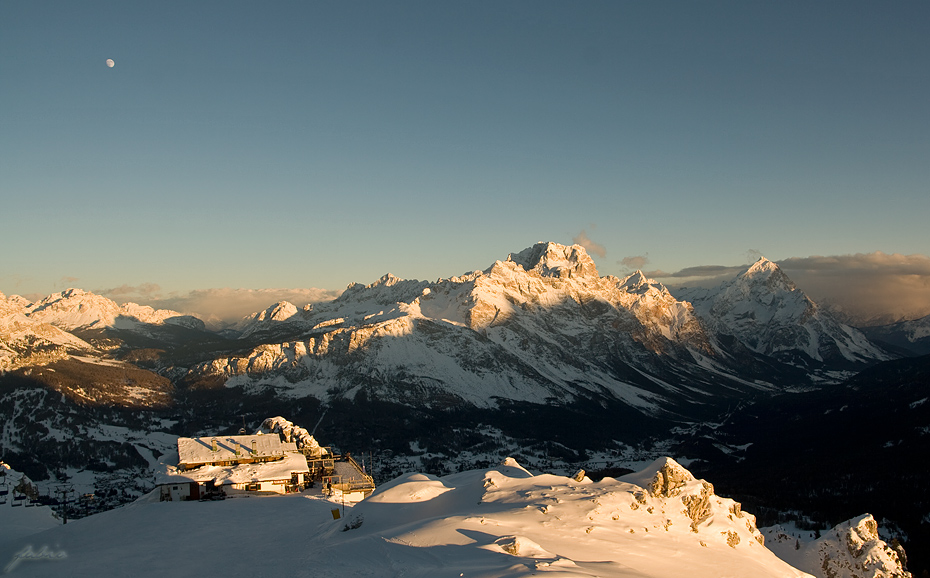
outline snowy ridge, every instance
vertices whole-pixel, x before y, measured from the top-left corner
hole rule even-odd
[[[707,325],[716,331],[734,336],[751,350],[770,356],[799,352],[816,361],[843,359],[852,362],[865,362],[890,359],[889,355],[869,342],[861,332],[837,321],[827,312],[822,310],[801,291],[776,264],[763,257],[732,280],[724,283],[715,289],[680,290],[679,297],[691,301],[697,313]]]

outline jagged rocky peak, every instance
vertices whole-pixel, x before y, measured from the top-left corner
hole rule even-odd
[[[509,256],[508,260],[520,265],[527,272],[535,272],[541,276],[565,278],[578,277],[599,276],[593,261],[582,246],[576,245],[567,246],[552,242],[540,242],[520,252]]]

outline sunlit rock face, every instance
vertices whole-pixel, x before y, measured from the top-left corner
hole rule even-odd
[[[620,479],[637,485],[645,489],[645,493],[641,492],[633,492],[639,507],[650,507],[649,503],[660,502],[663,510],[673,508],[688,519],[691,531],[698,534],[702,528],[713,528],[715,516],[735,523],[742,530],[738,533],[732,528],[725,530],[725,541],[729,546],[734,547],[741,542],[740,536],[754,540],[764,546],[764,538],[755,525],[755,517],[742,511],[740,503],[716,495],[712,484],[706,481],[697,479],[686,469],[674,460],[666,457],[658,460],[640,472],[624,476]],[[749,533],[744,535],[742,528]]]

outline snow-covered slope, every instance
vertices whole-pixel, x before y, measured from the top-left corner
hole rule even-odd
[[[248,352],[203,363],[192,371],[193,377],[218,376],[232,386],[271,386],[291,396],[353,397],[362,389],[378,398],[418,405],[471,405],[493,408],[499,399],[541,403],[564,403],[588,398],[617,400],[648,413],[657,413],[690,398],[705,400],[711,392],[743,391],[760,386],[737,377],[733,359],[721,353],[688,304],[675,299],[665,287],[636,273],[624,279],[598,275],[595,265],[582,247],[540,243],[486,269],[432,283],[401,280],[388,274],[368,286],[353,284],[337,299],[300,312],[288,304],[278,304],[254,317],[243,329],[243,342],[255,344]]]
[[[0,547],[0,558],[10,560],[28,544],[37,550],[43,545],[65,556],[58,560],[23,561],[32,576],[93,576],[106,575],[161,576],[177,574],[238,576],[281,575],[451,577],[591,576],[633,578],[807,577],[767,550],[751,516],[740,511],[738,503],[715,495],[710,484],[696,479],[672,460],[664,459],[624,481],[606,478],[600,482],[552,475],[532,475],[511,459],[496,468],[469,471],[440,478],[412,473],[382,486],[370,498],[345,510],[345,517],[334,521],[330,511],[341,506],[309,494],[190,503],[141,501]]]
[[[830,361],[867,362],[890,359],[889,355],[871,343],[860,331],[838,322],[827,312],[821,309],[802,292],[774,262],[761,258],[734,279],[712,289],[684,289],[677,292],[677,297],[690,301],[703,321],[715,331],[734,336],[753,351],[767,355],[788,359],[799,353],[818,362]]]
[[[897,550],[879,537],[877,523],[871,515],[866,514],[839,524],[818,539],[805,539],[809,534],[805,532],[793,532],[778,526],[764,529],[768,546],[781,558],[796,567],[804,570],[819,578],[910,578],[912,574],[905,569],[906,556],[899,545]]]

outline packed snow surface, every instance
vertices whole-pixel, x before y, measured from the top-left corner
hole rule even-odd
[[[88,517],[42,533],[0,545],[0,560],[13,560],[18,553],[46,549],[48,557],[23,561],[16,570],[34,576],[324,576],[488,577],[561,576],[726,578],[731,577],[809,577],[782,561],[764,546],[752,516],[741,512],[737,503],[714,495],[711,484],[695,478],[677,463],[664,457],[642,471],[622,480],[608,478],[596,483],[582,476],[533,475],[511,459],[496,468],[463,472],[441,478],[411,473],[382,486],[366,500],[346,508],[312,493],[231,499],[221,502],[160,502],[144,499],[123,508]]]

